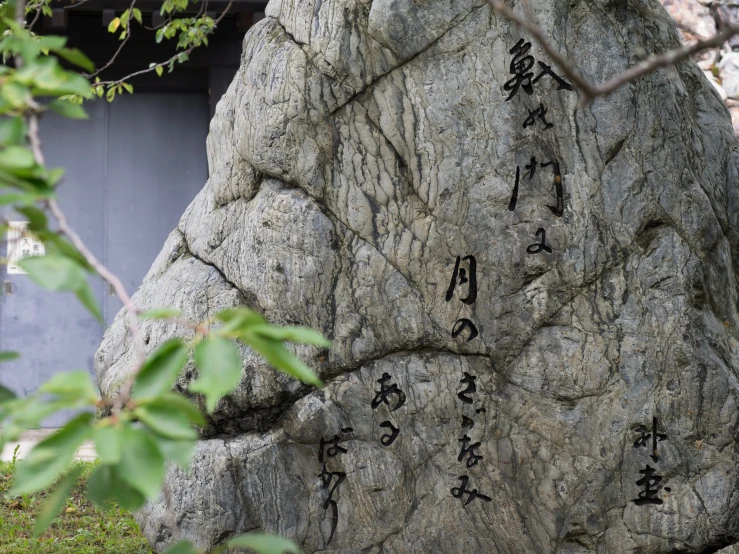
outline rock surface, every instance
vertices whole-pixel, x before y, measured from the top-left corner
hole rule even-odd
[[[328,352],[304,346],[296,350],[328,383],[318,392],[275,372],[245,348],[243,383],[217,407],[188,473],[172,468],[166,477],[173,502],[170,518],[161,499],[138,514],[144,532],[159,552],[172,542],[174,518],[182,535],[207,549],[240,532],[261,529],[294,538],[306,553],[709,553],[739,541],[738,381],[739,154],[726,107],[694,62],[656,73],[582,109],[575,94],[550,74],[516,89],[515,65],[528,63],[521,48],[530,37],[477,0],[415,2],[410,0],[271,0],[264,18],[246,35],[241,69],[216,111],[208,141],[210,179],[175,229],[133,300],[143,308],[173,304],[197,320],[228,306],[249,305],[277,324],[299,324],[319,329],[334,341]],[[640,54],[678,46],[678,35],[658,3],[528,1],[534,17],[592,81],[601,82],[637,61]],[[134,354],[120,313],[96,356],[101,390],[108,396],[127,378]],[[143,323],[151,349],[179,330],[158,322]],[[533,44],[534,76],[552,62]],[[178,387],[193,377],[189,367]]]

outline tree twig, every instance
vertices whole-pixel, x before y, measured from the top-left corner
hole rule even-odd
[[[177,60],[183,53],[188,56],[198,47],[194,45],[187,49],[178,53],[163,62],[158,63],[148,68],[134,72],[116,81],[102,81],[96,84],[96,86],[101,86],[114,87],[127,81],[134,77],[154,71],[159,67],[163,67]],[[220,22],[230,10],[234,0],[230,0],[226,7],[219,17],[215,20],[213,29],[215,29]]]
[[[130,7],[129,7],[125,30],[126,36],[119,46],[115,53],[105,65],[94,72],[90,74],[83,74],[87,79],[93,78],[112,65],[132,35],[131,22],[134,7],[137,0],[132,0]]]
[[[542,29],[534,22],[533,18],[526,18],[519,16],[506,4],[501,0],[486,0],[493,10],[529,32],[541,47],[564,74],[569,78],[580,93],[580,106],[588,105],[596,98],[609,95],[628,83],[635,81],[659,68],[672,66],[700,52],[719,47],[732,37],[739,34],[739,24],[726,25],[721,31],[711,38],[656,55],[652,55],[600,85],[593,85],[585,79],[575,65],[550,44]]]
[[[36,13],[30,24],[28,26],[29,29],[32,29],[37,22],[42,12],[42,6],[44,5],[38,5],[40,6],[36,9]]]
[[[132,373],[133,378],[137,374],[146,358],[146,345],[137,318],[138,310],[132,301],[120,279],[103,264],[97,258],[89,249],[81,238],[69,224],[67,219],[54,197],[44,201],[47,207],[57,220],[60,232],[68,237],[75,247],[89,264],[102,278],[113,286],[116,294],[123,304],[127,312],[129,326],[137,355],[137,363]],[[28,134],[31,150],[38,165],[42,166],[46,165],[39,133],[39,107],[33,100],[30,105],[31,109],[28,115]],[[122,408],[129,396],[133,381],[131,379],[131,385],[123,386],[117,408]]]

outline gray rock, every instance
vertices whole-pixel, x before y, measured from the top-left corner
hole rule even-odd
[[[133,300],[143,308],[173,304],[199,320],[226,306],[249,305],[277,324],[299,324],[319,329],[334,341],[328,353],[304,346],[295,350],[328,384],[318,392],[275,372],[245,348],[243,383],[219,403],[187,473],[171,467],[166,478],[173,504],[169,516],[160,498],[137,516],[157,552],[173,542],[172,520],[183,535],[207,549],[238,533],[259,528],[295,539],[306,553],[625,553],[710,552],[739,541],[738,396],[739,153],[726,106],[693,61],[655,73],[584,109],[577,107],[577,96],[547,75],[509,100],[513,47],[528,36],[479,1],[343,0],[272,0],[263,19],[246,35],[241,69],[216,111],[208,141],[210,179],[181,220]],[[639,54],[678,46],[678,36],[656,1],[640,7],[604,0],[577,3],[528,0],[532,12],[554,43],[594,82],[602,82],[637,61]],[[133,359],[124,317],[120,313],[101,345],[96,362],[102,391],[111,396],[129,374]],[[476,257],[476,300],[459,277],[447,300],[457,257]],[[145,323],[151,349],[180,330],[161,322]],[[462,317],[474,324],[479,335],[469,341],[469,327],[455,338],[451,331]],[[540,105],[547,110],[544,120],[523,124]],[[530,52],[537,62],[552,63],[535,43]],[[562,186],[562,211],[557,213],[557,178]],[[538,250],[541,228],[551,251]],[[652,460],[653,425],[660,437]],[[470,258],[459,262],[470,279]]]
[[[725,55],[719,64],[719,69],[723,87],[725,90],[728,98],[739,99],[739,52],[732,52]]]

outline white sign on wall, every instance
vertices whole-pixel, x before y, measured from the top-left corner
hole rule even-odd
[[[28,222],[24,221],[10,221],[7,236],[7,250],[8,274],[27,274],[18,264],[19,261],[28,257],[45,255],[44,243],[27,230]]]

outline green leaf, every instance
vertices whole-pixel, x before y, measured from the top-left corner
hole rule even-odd
[[[54,168],[49,170],[48,169],[48,174],[47,178],[51,186],[56,186],[64,175],[66,171],[62,168]]]
[[[122,456],[122,450],[121,437],[122,429],[109,425],[102,427],[97,427],[93,429],[93,438],[97,454],[102,464],[118,464]]]
[[[288,341],[297,343],[308,344],[326,348],[330,347],[331,342],[324,338],[322,334],[309,328],[301,327],[280,327],[268,325],[256,325],[249,328],[251,332],[266,338],[282,341]]]
[[[58,431],[41,441],[30,451],[28,456],[19,463],[12,488],[9,494],[18,495],[29,493],[48,487],[64,471],[82,443],[90,437],[92,432],[90,425],[95,416],[90,413],[85,413],[77,416]]]
[[[78,299],[96,319],[101,325],[104,325],[103,315],[93,291],[89,284],[86,280],[75,292]]]
[[[163,73],[164,69],[161,65],[157,65],[159,66],[156,66],[155,70],[158,76],[161,77]]]
[[[142,320],[155,319],[168,319],[178,317],[181,313],[180,309],[170,308],[155,308],[150,310],[142,312],[138,314],[138,318]]]
[[[32,168],[37,164],[32,153],[28,148],[21,146],[14,146],[12,145],[0,150],[0,165],[9,170],[26,169]]]
[[[178,440],[196,440],[199,434],[192,428],[190,420],[187,414],[169,409],[169,408],[159,405],[145,405],[137,408],[133,411],[133,415],[153,431],[158,434],[167,438]]]
[[[1,385],[0,386],[0,403],[6,402],[17,398],[16,394],[11,390]]]
[[[46,230],[48,222],[46,214],[39,209],[33,206],[25,206],[21,207],[17,207],[16,211],[26,216],[28,220],[28,229],[34,232]]]
[[[20,358],[20,354],[18,352],[12,351],[0,351],[0,362],[10,361],[16,359]]]
[[[197,442],[190,440],[173,440],[162,437],[158,435],[152,437],[155,441],[160,451],[166,460],[170,460],[185,470],[189,464],[192,455],[196,447]]]
[[[87,496],[94,503],[99,506],[105,506],[110,499],[114,500],[122,507],[131,511],[136,511],[145,503],[146,499],[141,493],[131,487],[119,477],[114,466],[110,465],[99,465],[93,472],[87,482]]]
[[[0,96],[9,103],[12,107],[16,108],[23,107],[29,98],[29,91],[27,87],[17,82],[10,81],[4,84],[0,88]]]
[[[41,256],[26,258],[20,261],[19,264],[37,284],[48,290],[57,291],[76,291],[87,284],[84,269],[71,259],[56,255]]]
[[[47,499],[40,511],[34,524],[33,533],[33,537],[37,538],[46,530],[53,520],[58,514],[66,502],[68,496],[76,484],[78,479],[82,472],[83,466],[77,465],[64,477]]]
[[[93,503],[99,506],[103,506],[111,495],[111,490],[113,486],[113,473],[112,466],[108,465],[100,465],[93,470],[87,481],[87,496]]]
[[[120,25],[121,21],[119,17],[115,17],[109,24],[107,29],[109,33],[113,33],[117,30]]]
[[[122,442],[122,455],[120,463],[116,467],[116,474],[131,487],[147,498],[153,498],[159,491],[163,481],[165,473],[164,458],[156,444],[145,430],[130,427],[126,427],[121,434]]]
[[[51,35],[45,35],[37,38],[38,45],[43,49],[49,51],[57,51],[65,46],[67,42],[67,38],[59,36]]]
[[[232,308],[227,308],[216,314],[217,319],[227,324],[236,322],[240,325],[246,325],[267,324],[266,320],[258,313],[246,307],[236,307]]]
[[[216,314],[216,318],[225,324],[219,331],[220,335],[232,338],[237,338],[250,327],[256,325],[267,325],[267,321],[258,313],[248,308],[242,307],[238,308],[228,308]]]
[[[143,365],[136,379],[133,389],[133,396],[138,399],[159,396],[171,390],[184,366],[187,361],[188,349],[181,339],[175,338],[164,343],[151,355],[147,359]]]
[[[69,62],[79,67],[88,72],[93,72],[95,68],[94,64],[83,52],[76,48],[62,48],[54,50],[55,53]]]
[[[48,190],[48,184],[35,179],[31,180],[20,178],[0,166],[0,186],[7,187],[11,187],[31,193],[40,193]]]
[[[114,479],[111,494],[112,497],[119,505],[128,510],[134,512],[140,509],[146,501],[146,497],[133,487],[130,486],[122,480],[117,478],[117,474],[114,470],[113,473]]]
[[[70,408],[72,403],[65,400],[54,400],[46,402],[39,402],[37,397],[32,396],[17,400],[21,403],[13,409],[13,415],[14,422],[26,428],[30,428],[39,427],[41,422],[48,417],[58,411]]]
[[[37,96],[51,96],[78,95],[88,98],[91,93],[88,81],[78,73],[64,70],[55,57],[45,57],[25,66],[16,73],[16,78],[20,81],[32,86],[31,92]]]
[[[129,94],[133,94],[134,90],[133,86],[131,84],[127,83],[123,83],[122,85],[123,87]]]
[[[265,358],[269,364],[275,368],[304,382],[318,387],[322,387],[322,382],[309,367],[285,348],[281,341],[266,338],[248,331],[238,337],[246,344]]]
[[[133,14],[134,18],[138,21],[139,24],[142,24],[142,13],[140,9],[138,8],[134,8],[133,10]]]
[[[25,205],[29,205],[34,203],[41,198],[37,195],[18,193],[11,193],[0,196],[0,206],[4,206],[14,204]]]
[[[182,540],[177,543],[165,551],[164,554],[201,554],[201,551],[188,541]]]
[[[198,344],[194,353],[195,362],[199,370],[199,376],[189,387],[190,391],[201,393],[205,396],[207,411],[212,412],[220,398],[231,391],[239,384],[242,374],[242,366],[240,354],[237,347],[229,340],[218,336],[211,336]]]
[[[53,111],[64,117],[71,119],[87,119],[88,116],[84,109],[80,105],[64,100],[56,100],[48,104],[48,107]]]
[[[21,117],[8,117],[0,120],[0,145],[4,146],[9,145],[20,145],[25,142],[27,131],[24,119]]]
[[[260,533],[250,533],[244,535],[238,536],[231,539],[226,543],[229,548],[249,548],[259,554],[284,554],[287,552],[293,554],[300,554],[300,550],[294,542],[279,536]]]
[[[54,254],[58,254],[65,258],[69,258],[76,262],[88,272],[93,272],[94,270],[74,246],[56,233],[51,231],[46,230],[44,231],[36,231],[35,235],[45,243],[47,255]]]
[[[38,389],[42,392],[52,394],[72,400],[82,401],[88,404],[95,404],[98,398],[97,389],[93,383],[89,374],[87,371],[79,370],[56,374]]]
[[[141,402],[141,405],[150,406],[177,412],[184,414],[190,422],[200,426],[204,426],[206,422],[204,417],[200,410],[192,401],[181,394],[172,392],[166,392],[152,400]]]

